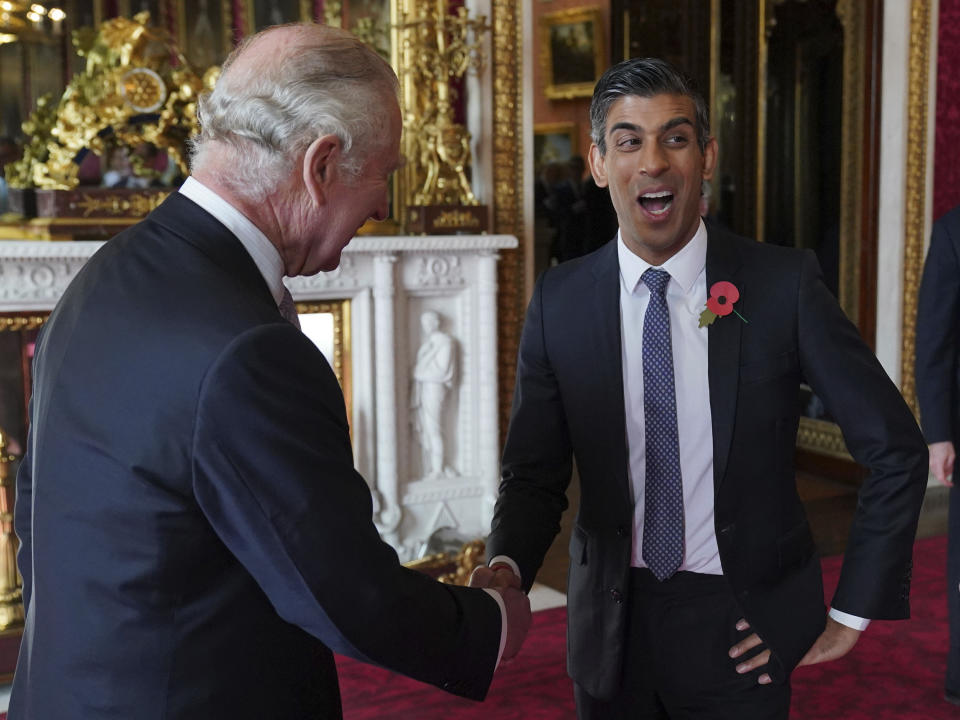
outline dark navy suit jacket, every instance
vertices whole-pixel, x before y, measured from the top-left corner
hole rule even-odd
[[[803,378],[814,388],[840,426],[853,458],[871,470],[861,489],[834,606],[867,619],[907,618],[912,544],[927,477],[927,453],[920,432],[901,395],[825,286],[813,253],[755,243],[708,224],[707,287],[720,280],[732,282],[741,292],[736,308],[748,322],[731,315],[719,318],[708,328],[709,398],[703,398],[712,418],[716,533],[723,572],[750,624],[776,654],[770,668],[773,679],[783,681],[825,627],[821,566],[796,486],[794,460],[800,405],[797,391]],[[621,345],[620,286],[616,241],[593,253],[547,271],[540,277],[530,302],[521,339],[513,410],[504,451],[502,483],[487,547],[490,556],[507,555],[515,559],[529,587],[558,529],[574,457],[580,478],[580,507],[571,538],[568,600],[569,670],[575,681],[594,697],[609,698],[619,689],[626,636],[633,509],[628,471]]]
[[[960,394],[957,389],[960,378],[960,206],[947,213],[934,223],[919,294],[916,330],[916,387],[925,437],[929,443],[951,441],[957,444],[960,439]]]
[[[10,705],[10,720],[83,718],[168,719],[339,718],[339,694],[331,650],[370,661],[474,699],[485,696],[499,647],[500,613],[495,601],[481,590],[445,586],[403,567],[372,524],[372,501],[366,482],[354,470],[343,397],[331,368],[309,339],[282,319],[264,280],[237,238],[185,196],[175,193],[145,220],[108,243],[82,269],[52,313],[36,347],[29,447],[17,480],[16,526],[27,619]]]

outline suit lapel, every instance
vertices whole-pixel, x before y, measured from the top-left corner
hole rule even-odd
[[[598,253],[592,270],[594,281],[589,323],[596,324],[597,347],[594,356],[598,365],[597,370],[603,378],[601,385],[606,396],[590,399],[599,407],[606,408],[608,413],[607,422],[598,425],[598,432],[605,434],[601,441],[611,448],[610,464],[624,497],[624,502],[630,503],[631,494],[627,469],[628,464],[626,432],[621,339],[620,294],[619,266],[616,241],[611,241]]]
[[[739,374],[741,336],[744,322],[738,317],[732,314],[717,318],[708,328],[708,370],[710,402],[713,436],[715,493],[719,489],[725,474],[734,428]],[[750,290],[737,280],[741,262],[734,245],[724,232],[708,224],[708,243],[706,265],[707,292],[717,281],[729,281],[734,283],[740,292],[739,309]]]

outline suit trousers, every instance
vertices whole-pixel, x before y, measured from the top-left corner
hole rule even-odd
[[[947,573],[947,600],[949,620],[949,648],[945,684],[946,691],[954,695],[960,695],[960,491],[954,486],[949,491]]]
[[[622,685],[618,695],[608,701],[589,696],[578,684],[574,687],[578,718],[585,720],[782,720],[789,716],[790,683],[759,685],[757,680],[763,669],[742,675],[734,670],[738,663],[766,648],[762,645],[735,661],[728,656],[729,649],[753,631],[737,631],[736,624],[744,616],[724,577],[681,571],[660,583],[647,568],[631,568],[627,631],[629,639],[625,650]]]

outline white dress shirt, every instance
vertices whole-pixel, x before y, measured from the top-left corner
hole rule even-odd
[[[702,219],[695,235],[685,247],[657,268],[671,274],[666,293],[670,321],[674,368],[680,465],[682,478],[685,521],[684,559],[679,569],[706,574],[723,574],[715,532],[714,514],[713,442],[708,370],[708,327],[699,328],[699,317],[707,301],[706,274],[707,231]],[[621,344],[629,476],[634,507],[631,565],[643,568],[642,547],[644,514],[645,456],[642,344],[643,322],[650,295],[649,290],[640,278],[651,265],[629,250],[618,232],[617,245],[620,275]],[[864,630],[870,621],[830,608],[830,617],[857,630]],[[508,556],[496,556],[489,563],[505,562],[519,575],[517,564]],[[737,322],[736,316],[730,316],[720,321]]]
[[[282,300],[284,287],[283,281],[284,271],[282,259],[276,247],[245,215],[213,191],[191,176],[185,180],[179,191],[213,216],[237,237],[257,266],[278,306]]]

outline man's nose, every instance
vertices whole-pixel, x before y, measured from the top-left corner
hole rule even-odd
[[[638,170],[642,174],[652,177],[656,177],[663,173],[669,166],[669,162],[665,152],[659,143],[647,143],[640,149],[640,162]]]

